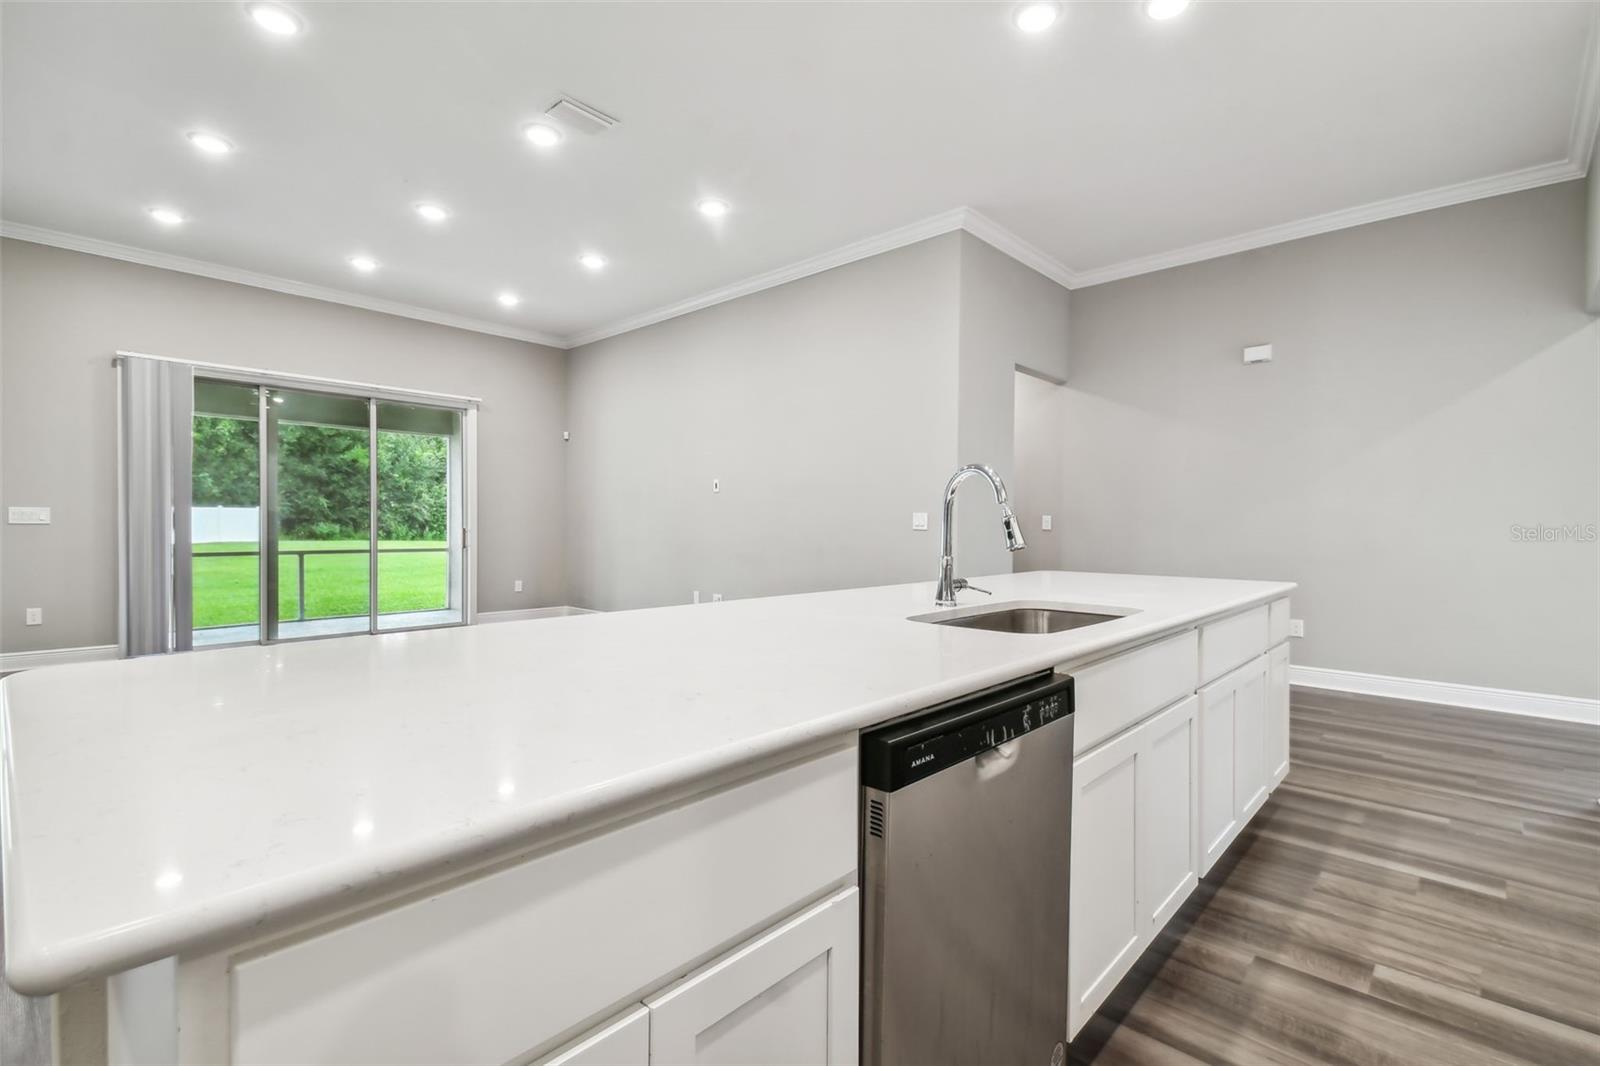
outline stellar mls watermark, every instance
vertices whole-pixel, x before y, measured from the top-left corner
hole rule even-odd
[[[1600,535],[1600,530],[1595,523],[1578,523],[1559,525],[1549,525],[1541,523],[1529,525],[1514,524],[1509,527],[1512,542],[1529,543],[1550,543],[1561,542],[1594,543]]]

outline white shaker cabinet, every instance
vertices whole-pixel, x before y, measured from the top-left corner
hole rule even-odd
[[[1195,886],[1198,877],[1193,798],[1198,747],[1195,734],[1197,698],[1192,695],[1131,730],[1075,760],[1073,780],[1071,930],[1069,945],[1070,1034],[1075,1035]]]
[[[1266,743],[1269,771],[1269,788],[1275,788],[1288,773],[1290,758],[1290,682],[1289,678],[1290,648],[1286,642],[1272,648],[1268,654],[1267,703],[1267,720]]]
[[[787,1066],[853,1066],[858,1057],[859,891],[854,886],[831,896],[648,999],[650,1062],[653,1066]]]
[[[1199,691],[1199,828],[1202,857],[1201,874],[1205,874],[1238,834],[1247,820],[1263,805],[1271,787],[1267,747],[1267,707],[1268,655],[1263,653]]]

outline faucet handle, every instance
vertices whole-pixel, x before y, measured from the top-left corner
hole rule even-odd
[[[953,583],[953,591],[969,590],[987,595],[993,595],[989,590],[973,585],[966,578],[956,578]]]

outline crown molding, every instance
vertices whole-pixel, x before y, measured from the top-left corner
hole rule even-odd
[[[1569,159],[1383,200],[1147,256],[1075,273],[1074,288],[1083,288],[1343,229],[1452,205],[1581,178],[1586,167]]]
[[[1579,165],[1586,174],[1594,154],[1597,135],[1600,131],[1600,5],[1594,5],[1579,80],[1578,95],[1569,136],[1569,162]]]
[[[972,208],[965,208],[961,228],[975,237],[1069,290],[1079,285],[1079,276],[1054,257]]]
[[[454,328],[558,348],[567,347],[564,339],[553,335],[350,292],[208,262],[9,221],[0,221],[0,236],[218,280]]]
[[[968,212],[966,208],[957,208],[796,262],[662,307],[575,334],[567,339],[566,347],[576,348],[813,275],[963,228]]]

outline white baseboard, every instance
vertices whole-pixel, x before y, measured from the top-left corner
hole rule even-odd
[[[479,612],[476,619],[479,624],[486,624],[589,614],[599,612],[572,606],[554,606],[549,607],[486,612]]]
[[[118,645],[106,645],[44,650],[26,652],[0,653],[0,672],[6,673],[55,665],[110,660],[120,657]]]
[[[1423,680],[1296,665],[1290,665],[1290,680],[1292,685],[1462,707],[1600,725],[1600,700]]]

